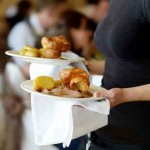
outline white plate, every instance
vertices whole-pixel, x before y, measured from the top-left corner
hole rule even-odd
[[[67,65],[71,63],[77,62],[81,62],[86,60],[85,59],[81,57],[79,57],[76,55],[75,55],[71,52],[62,53],[62,58],[63,56],[64,60],[62,59],[54,59],[44,58],[32,57],[20,55],[18,51],[10,50],[8,51],[6,51],[5,54],[10,56],[15,57],[27,62],[32,63],[48,64],[59,65]]]
[[[102,97],[97,97],[81,98],[74,98],[62,97],[50,95],[39,92],[35,90],[34,91],[33,84],[33,80],[29,80],[22,82],[20,85],[21,88],[27,92],[31,93],[32,94],[40,95],[41,96],[50,98],[60,100],[66,100],[81,101],[91,101],[100,100],[104,100],[104,98]],[[95,86],[90,86],[89,91],[89,92],[93,93],[98,90],[102,89],[101,87]]]

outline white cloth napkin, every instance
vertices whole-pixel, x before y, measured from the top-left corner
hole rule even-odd
[[[107,125],[108,121],[108,116],[110,108],[110,105],[108,100],[107,99],[103,101],[100,102],[96,101],[80,102],[76,101],[63,101],[35,95],[36,94],[31,94],[31,104],[32,112],[33,124],[35,135],[35,140],[38,145],[49,145],[53,144],[62,143],[64,147],[69,146],[72,139],[79,137],[88,133],[104,126]],[[30,72],[31,78],[32,79],[40,75],[46,75],[51,76],[57,79],[58,77],[58,73],[63,69],[67,67],[73,67],[71,66],[73,65],[61,66],[57,66],[41,64],[31,64],[30,68]],[[85,69],[85,66],[81,63],[77,63],[72,66],[76,66]]]
[[[109,101],[107,100],[100,102],[87,102],[67,101],[55,100],[47,98],[44,98],[40,96],[32,95],[31,99],[32,101],[32,105],[31,103],[32,109],[33,120],[35,135],[35,139],[37,144],[40,145],[49,145],[53,144],[62,143],[64,147],[69,146],[71,139],[79,137],[88,133],[104,126],[107,125],[107,116],[109,113]],[[77,107],[81,106],[85,108]]]
[[[67,68],[78,67],[83,69],[87,71],[88,72],[86,67],[83,62],[79,62],[77,63],[72,63],[68,65],[65,66],[60,64],[59,66],[57,65],[58,66],[47,64],[38,64],[32,63],[30,66],[30,78],[33,79],[37,77],[38,76],[44,75],[49,76],[51,76],[55,78],[55,79],[59,79],[58,73],[65,68]],[[69,57],[70,58],[78,58],[79,56],[74,53],[70,51],[68,52],[63,53],[62,57],[64,56],[65,58]]]

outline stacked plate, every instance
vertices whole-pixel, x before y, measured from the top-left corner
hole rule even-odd
[[[20,55],[18,51],[10,50],[9,50],[4,53],[9,56],[15,57],[23,61],[30,63],[47,64],[59,66],[57,65],[66,65],[77,62],[84,62],[85,60],[84,58],[80,57],[73,53],[69,51],[70,52],[66,52],[62,53],[62,59],[52,59],[44,58],[32,57]],[[49,97],[51,100],[51,98],[55,99],[68,100],[87,101],[102,100],[105,98],[101,97],[97,97],[91,96],[93,97],[83,98],[71,98],[55,96],[42,93],[35,90],[34,91],[33,84],[33,80],[28,80],[26,81],[25,81],[20,84],[21,88],[27,92],[37,94],[35,95],[40,95],[44,97]],[[90,92],[94,95],[94,92],[101,89],[101,87],[91,85],[89,89],[89,93]]]

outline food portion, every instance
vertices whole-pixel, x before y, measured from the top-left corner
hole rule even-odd
[[[36,48],[29,46],[24,46],[20,51],[20,55],[28,56],[33,57],[39,57],[39,50]]]
[[[38,77],[34,80],[34,81],[33,85],[35,90],[40,91],[42,91],[44,89],[50,90],[54,88],[55,84],[54,80],[53,79],[53,78],[45,76],[40,76]]]
[[[88,89],[90,84],[88,79],[81,75],[73,77],[70,81],[70,88],[74,90],[78,90],[82,92],[86,92]]]
[[[47,49],[48,48],[54,50],[58,50],[62,52],[65,52],[69,50],[71,46],[70,44],[65,37],[61,36],[55,36],[53,37],[43,37],[41,41],[41,43],[43,47],[43,48]]]
[[[34,81],[34,89],[37,91],[41,92],[45,94],[49,94],[50,95],[63,97],[78,98],[87,98],[93,96],[88,90],[90,85],[89,79],[89,75],[83,69],[77,68],[68,68],[70,69],[65,69],[60,72],[59,77],[60,75],[60,80],[54,80],[54,79],[50,77],[44,76],[37,77]]]
[[[51,90],[52,91],[46,91],[49,93],[46,93],[54,96],[66,97],[71,98],[86,98],[91,97],[94,95],[92,93],[88,92],[89,91],[84,92],[73,90],[68,87],[60,86],[58,86],[58,87]]]
[[[41,40],[42,47],[39,49],[29,46],[24,46],[20,51],[20,55],[33,57],[50,58],[50,59],[61,58],[61,54],[62,52],[66,52],[70,49],[71,45],[67,40],[65,37],[61,36],[55,36],[53,37],[43,37]]]
[[[59,73],[59,76],[61,80],[63,85],[67,87],[69,87],[73,90],[78,90],[82,92],[84,92],[88,90],[90,84],[89,79],[89,74],[88,76],[87,72],[80,68],[67,68],[63,70]]]

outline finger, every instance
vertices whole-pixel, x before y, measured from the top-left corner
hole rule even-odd
[[[98,91],[94,93],[94,97],[100,97],[101,96],[101,92]]]

